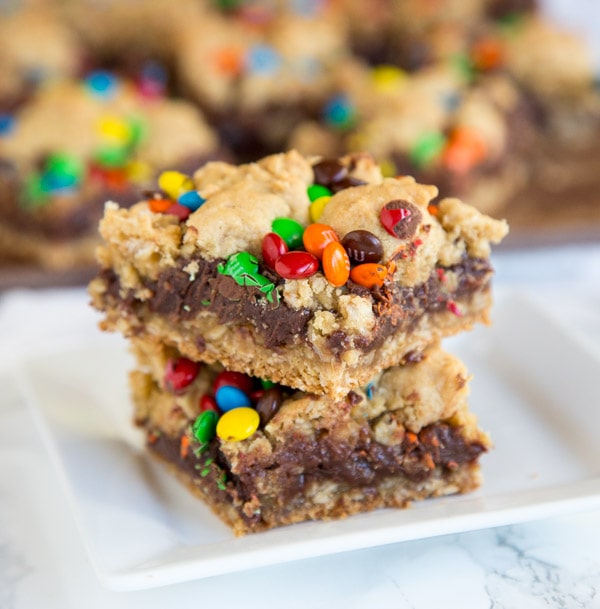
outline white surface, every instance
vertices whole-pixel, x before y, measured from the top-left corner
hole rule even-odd
[[[126,373],[132,366],[122,340],[99,340],[24,363],[23,390],[34,407],[99,578],[113,589],[135,589],[164,585],[266,565],[396,542],[517,522],[600,505],[600,455],[596,442],[596,430],[600,428],[600,391],[594,380],[600,373],[600,360],[538,306],[510,290],[497,301],[494,325],[448,341],[451,350],[464,360],[473,374],[471,407],[480,417],[483,428],[493,430],[496,449],[483,459],[486,484],[475,494],[417,503],[409,511],[391,510],[370,513],[334,523],[309,523],[237,539],[211,513],[144,454],[140,435],[132,429]]]
[[[243,608],[330,609],[387,608],[402,609],[540,609],[552,606],[563,609],[600,608],[600,509],[549,518],[541,512],[534,522],[392,544],[207,578],[199,581],[134,592],[111,592],[101,585],[95,575],[46,450],[15,383],[15,366],[41,351],[72,350],[89,341],[102,341],[95,326],[98,317],[86,306],[87,295],[80,290],[11,293],[0,297],[0,514],[0,608],[5,609],[150,609],[196,609],[205,605]],[[585,343],[584,349],[600,355],[600,245],[496,255],[497,285],[516,286],[568,328],[568,338]],[[494,419],[484,421],[496,436],[509,421],[499,408]],[[542,358],[549,356],[544,344],[528,346]],[[507,341],[522,330],[516,328],[506,333]],[[492,462],[484,462],[489,484]],[[580,405],[573,404],[568,414],[576,413]],[[539,434],[534,417],[531,430]],[[525,478],[528,470],[514,473]],[[558,374],[551,381],[560,386]]]

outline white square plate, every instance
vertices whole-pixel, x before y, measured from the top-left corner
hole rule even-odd
[[[597,380],[600,375],[600,360],[595,352],[571,337],[562,325],[523,297],[509,291],[496,300],[493,328],[482,328],[445,342],[446,348],[463,359],[473,375],[470,407],[479,415],[482,427],[491,432],[496,447],[483,458],[485,485],[473,494],[419,502],[406,510],[382,510],[335,522],[304,523],[238,539],[205,507],[144,454],[141,435],[131,424],[126,372],[133,366],[123,341],[115,336],[99,336],[97,341],[26,361],[21,370],[21,381],[61,479],[93,565],[104,584],[113,589],[141,589],[277,563],[401,541],[518,522],[600,506],[600,452],[596,435],[600,426],[600,396]]]

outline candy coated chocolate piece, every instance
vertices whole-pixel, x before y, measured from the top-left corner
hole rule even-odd
[[[252,378],[245,374],[238,372],[225,370],[219,373],[215,378],[213,384],[213,394],[216,394],[219,389],[224,386],[228,386],[235,387],[246,393],[250,393],[253,389],[254,382]]]
[[[331,198],[330,196],[323,196],[313,201],[309,209],[309,214],[312,222],[318,222],[318,221],[326,206],[329,202]]]
[[[389,234],[399,239],[405,240],[413,237],[422,218],[422,214],[418,207],[409,201],[398,199],[389,202],[381,208],[380,216],[381,223]]]
[[[270,421],[280,408],[283,402],[283,394],[280,388],[275,386],[265,390],[257,402],[256,409],[260,417],[260,422],[263,427]]]
[[[251,404],[250,397],[243,391],[237,387],[225,385],[219,388],[215,393],[215,400],[219,409],[223,412],[227,412],[234,409],[242,407],[249,407]]]
[[[199,372],[200,368],[200,364],[183,357],[174,360],[170,359],[167,361],[164,378],[164,384],[167,390],[176,394],[182,393],[195,379]]]
[[[319,267],[319,260],[313,255],[308,252],[296,251],[285,253],[280,257],[275,264],[275,270],[279,275],[285,279],[297,279],[306,278],[316,273]]]
[[[163,171],[158,178],[159,187],[169,195],[169,197],[176,201],[182,193],[194,190],[194,184],[190,177],[178,171],[169,170],[171,171]]]
[[[264,264],[271,269],[275,269],[275,264],[279,257],[288,251],[287,245],[281,236],[276,233],[271,232],[266,234],[262,242],[262,256]]]
[[[313,171],[315,184],[317,184],[328,187],[333,183],[340,181],[347,176],[348,170],[346,166],[341,163],[336,159],[324,159],[313,166]]]
[[[212,440],[215,435],[216,431],[217,422],[219,418],[218,414],[212,410],[206,410],[199,415],[195,420],[192,426],[192,432],[195,438],[201,445],[205,445]]]
[[[165,213],[169,215],[175,215],[179,220],[181,222],[185,221],[190,215],[192,210],[189,208],[179,204],[180,203],[174,203],[166,209]]]
[[[372,263],[376,263],[380,261],[383,255],[383,247],[378,237],[369,231],[360,229],[347,233],[344,237],[341,242],[345,249],[351,262],[355,264]]]
[[[222,415],[217,424],[216,431],[219,438],[224,441],[241,441],[248,438],[253,435],[258,428],[260,423],[260,418],[259,414],[255,409],[246,407],[240,407],[229,411]]]
[[[367,263],[354,267],[350,272],[350,279],[357,284],[370,289],[376,286],[382,286],[388,274],[387,268],[383,265],[372,263]]]
[[[196,211],[199,207],[205,203],[205,199],[199,195],[196,191],[192,190],[192,191],[185,192],[179,196],[178,201],[179,204],[188,208],[192,211]]]
[[[302,225],[291,218],[281,217],[275,219],[272,223],[272,231],[280,236],[285,242],[289,249],[294,249],[300,247],[302,244],[302,236],[304,229]]]
[[[334,229],[328,225],[318,223],[314,223],[307,226],[303,234],[303,243],[306,250],[318,258],[321,259],[323,252],[327,245],[333,242],[338,242],[339,238]]]
[[[318,184],[313,184],[308,187],[307,192],[310,201],[313,202],[318,199],[324,196],[330,197],[332,193],[330,189],[325,186]]]
[[[324,274],[327,279],[333,286],[338,287],[345,285],[348,280],[350,271],[350,261],[345,249],[340,242],[336,241],[328,244],[323,251],[322,260],[322,265]]]
[[[207,395],[209,394],[205,394],[200,397],[199,403],[199,408],[201,412],[210,411],[215,411],[218,415],[218,407],[216,401],[213,396]]]

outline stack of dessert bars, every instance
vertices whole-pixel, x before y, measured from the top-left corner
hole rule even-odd
[[[161,175],[156,188],[130,209],[108,202],[100,228],[103,241],[96,254],[101,269],[89,287],[93,306],[103,313],[102,329],[122,332],[129,340],[138,365],[130,376],[136,424],[146,433],[148,451],[159,459],[239,535],[307,520],[340,518],[377,508],[406,506],[413,500],[471,491],[480,484],[479,458],[491,444],[467,406],[469,373],[461,362],[440,347],[441,339],[489,321],[491,286],[490,246],[505,237],[507,225],[456,199],[437,199],[437,187],[419,184],[409,176],[385,178],[370,156],[358,154],[337,158],[310,158],[291,151],[240,166],[209,162],[191,176],[168,170]]]

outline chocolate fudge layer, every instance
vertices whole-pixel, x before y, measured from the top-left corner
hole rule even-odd
[[[198,170],[188,185],[204,202],[193,212],[180,217],[151,211],[152,202],[140,202],[128,210],[109,203],[100,229],[106,243],[97,251],[102,270],[90,286],[93,304],[106,315],[101,327],[134,336],[160,339],[194,361],[220,362],[228,368],[315,393],[341,398],[355,386],[366,383],[382,369],[399,364],[435,340],[471,328],[475,322],[487,323],[490,303],[490,242],[499,242],[507,232],[506,224],[488,217],[454,198],[435,202],[437,188],[418,184],[411,178],[385,179],[369,156],[355,155],[336,160],[307,159],[292,151],[239,167],[213,162]]]
[[[466,402],[468,373],[458,360],[434,345],[409,364],[386,370],[364,386],[337,400],[300,392],[276,385],[265,390],[259,381],[240,374],[233,382],[245,389],[248,407],[229,410],[231,396],[223,398],[229,372],[183,359],[178,352],[155,341],[133,338],[133,344],[140,368],[131,374],[136,423],[146,431],[149,451],[167,464],[179,478],[239,535],[306,520],[338,518],[383,507],[404,507],[413,500],[474,490],[480,483],[478,459],[489,447],[489,438],[478,429],[475,417],[468,411]],[[248,415],[255,418],[247,427],[243,420]]]

